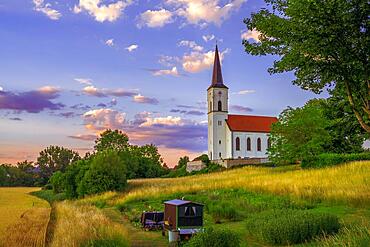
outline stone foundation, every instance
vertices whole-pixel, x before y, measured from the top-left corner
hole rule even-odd
[[[192,161],[187,163],[186,167],[186,171],[190,173],[190,172],[194,171],[198,171],[201,170],[207,166],[200,160],[196,160],[198,161]]]
[[[218,164],[223,167],[228,168],[235,166],[243,165],[247,165],[260,164],[269,162],[268,158],[249,158],[247,159],[228,159],[214,160],[211,162]]]

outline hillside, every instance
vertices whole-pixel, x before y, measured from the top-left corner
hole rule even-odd
[[[298,167],[263,168],[247,167],[216,173],[169,179],[142,179],[129,181],[129,185],[124,193],[110,192],[76,201],[60,203],[64,208],[71,207],[71,212],[68,218],[73,218],[73,212],[77,212],[76,207],[88,207],[95,206],[103,210],[93,209],[104,218],[105,226],[117,233],[122,231],[132,246],[159,246],[166,246],[167,239],[161,236],[160,232],[145,232],[140,229],[138,221],[143,210],[163,210],[163,201],[175,198],[183,198],[196,201],[205,204],[205,226],[219,229],[228,228],[236,232],[243,240],[243,245],[264,246],[269,245],[247,229],[248,219],[257,219],[267,212],[278,210],[291,210],[295,212],[328,213],[338,216],[342,226],[340,232],[334,237],[313,240],[314,245],[331,246],[344,241],[353,244],[360,240],[370,241],[369,223],[370,219],[370,162],[354,162],[348,164],[329,168],[313,170],[302,170]],[[54,240],[63,238],[62,232],[58,235],[64,219],[62,214],[56,219],[54,233]],[[79,223],[68,225],[75,232],[79,232]],[[62,246],[62,242],[54,246]],[[87,240],[83,238],[76,242]],[[91,213],[84,216],[91,217]],[[84,217],[79,214],[78,218]]]

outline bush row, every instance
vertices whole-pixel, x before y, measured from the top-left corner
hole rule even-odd
[[[227,229],[221,229],[221,230],[210,228],[205,230],[205,232],[196,234],[193,238],[189,239],[191,240],[184,245],[182,246],[187,247],[216,247],[214,246],[221,247],[236,247],[240,246],[241,242],[241,240],[237,233],[234,232]]]
[[[317,236],[325,234],[333,234],[338,232],[340,225],[338,217],[330,214],[319,213],[315,213],[304,210],[275,210],[273,211],[267,211],[260,214],[257,214],[247,220],[247,229],[249,233],[254,235],[258,238],[272,244],[292,244],[301,243],[308,241]]]
[[[343,163],[352,161],[369,160],[370,160],[370,152],[362,152],[364,153],[343,154],[329,153],[325,153],[315,156],[307,157],[302,160],[301,167],[304,168],[320,168],[337,165]]]

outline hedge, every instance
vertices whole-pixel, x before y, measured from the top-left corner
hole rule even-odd
[[[318,236],[337,233],[340,227],[340,225],[338,217],[327,213],[315,213],[305,210],[276,210],[272,211],[268,211],[255,215],[247,220],[247,231],[252,235],[263,241],[273,244],[286,244],[288,245],[302,243],[310,240]]]
[[[340,164],[347,162],[354,161],[366,160],[370,160],[370,152],[362,152],[364,153],[343,154],[329,153],[325,153],[315,156],[307,157],[302,160],[301,165],[302,168],[320,168],[337,165]]]

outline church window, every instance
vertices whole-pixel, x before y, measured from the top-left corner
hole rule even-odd
[[[219,156],[221,159],[221,153],[220,151]]]
[[[222,121],[218,121],[218,125],[221,126],[222,126]]]
[[[272,139],[268,138],[267,143],[268,148],[271,148],[271,140]]]
[[[221,140],[219,140],[219,144],[221,144]]]
[[[240,139],[238,136],[236,139],[236,150],[239,151],[240,149]]]
[[[251,140],[249,136],[247,139],[247,151],[251,151]]]
[[[218,101],[218,111],[222,111],[222,102],[220,101]]]
[[[258,138],[257,141],[257,151],[261,151],[261,138]]]
[[[212,109],[212,101],[210,101],[210,106],[209,104],[210,108],[209,110],[211,113]]]

